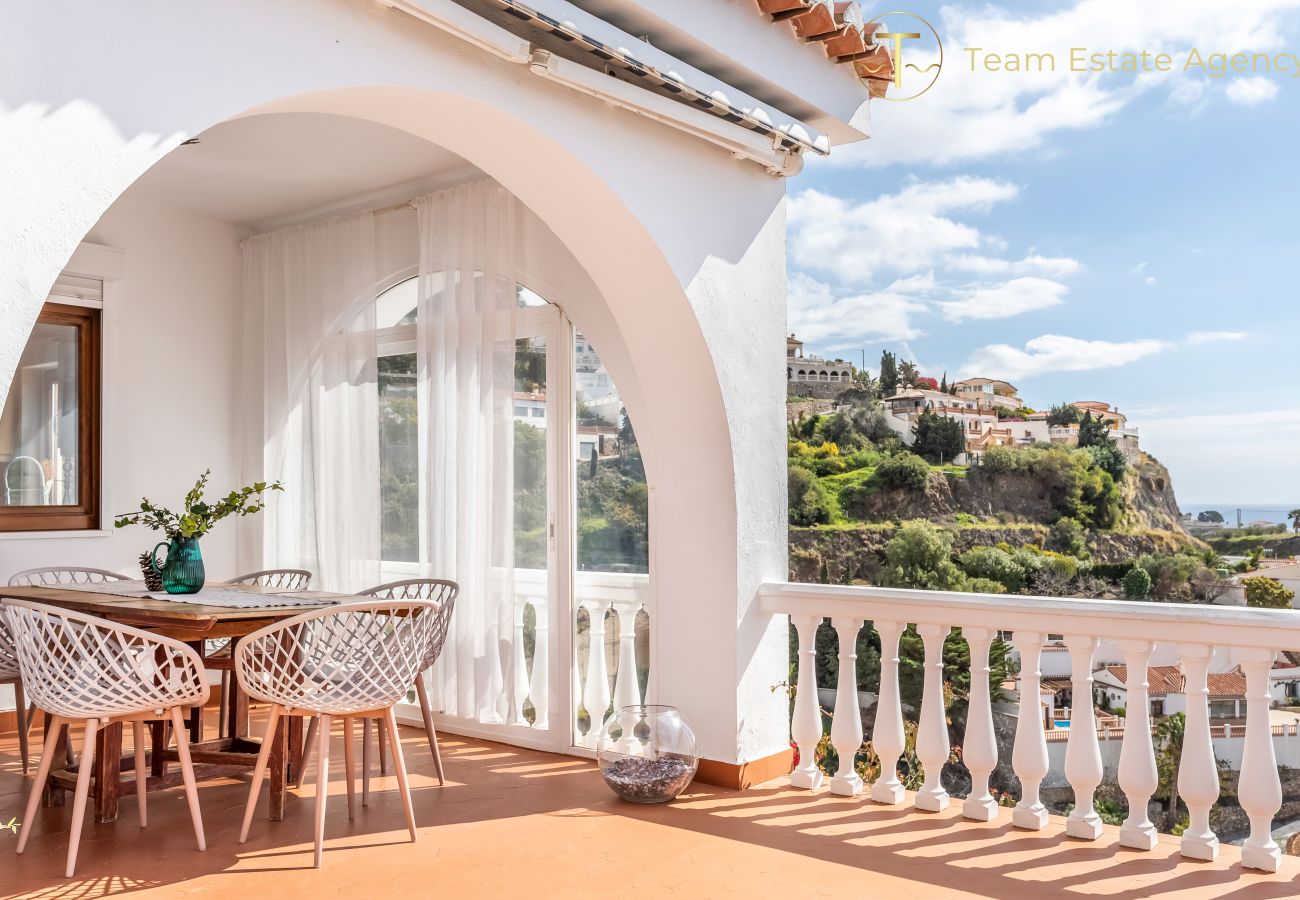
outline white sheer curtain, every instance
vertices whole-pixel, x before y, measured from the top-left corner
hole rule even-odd
[[[349,593],[379,583],[380,532],[375,321],[376,272],[373,215],[367,213],[253,236],[242,243],[244,279],[244,399],[253,447],[245,452],[245,467],[261,466],[252,476],[283,480],[286,491],[271,497],[262,527],[262,565],[309,568],[316,576],[315,587]]]
[[[502,722],[508,709],[502,657],[512,636],[514,589],[513,464],[513,412],[516,290],[521,216],[518,201],[498,184],[483,180],[417,199],[420,246],[419,306],[417,315],[418,455],[423,484],[420,512],[423,568],[432,576],[455,578],[461,589],[447,642],[434,674],[433,697],[445,713],[489,723]]]

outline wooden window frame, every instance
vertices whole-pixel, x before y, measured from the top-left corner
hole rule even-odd
[[[71,325],[77,329],[78,351],[78,504],[53,506],[0,506],[0,533],[58,531],[92,531],[101,529],[101,369],[102,309],[47,301],[38,316],[37,324]]]

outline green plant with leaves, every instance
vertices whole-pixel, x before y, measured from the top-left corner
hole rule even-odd
[[[1290,609],[1295,595],[1294,591],[1285,587],[1279,580],[1265,576],[1253,576],[1242,579],[1244,587],[1247,606],[1261,608],[1284,609]]]
[[[904,452],[895,455],[882,462],[872,474],[871,479],[879,487],[885,489],[900,489],[912,491],[924,491],[930,478],[930,468],[922,458],[910,452]]]
[[[242,517],[258,513],[265,508],[265,495],[267,491],[283,491],[283,484],[278,481],[272,483],[260,482],[231,491],[214,504],[203,499],[210,473],[209,468],[201,474],[193,487],[184,497],[182,511],[178,513],[155,504],[147,498],[142,498],[139,511],[116,516],[114,524],[116,529],[141,523],[153,530],[162,532],[169,538],[197,538],[206,535],[216,523],[230,516]]]
[[[1291,521],[1292,525],[1293,531],[1300,532],[1300,507],[1287,512],[1287,518]]]
[[[951,558],[953,535],[924,520],[915,520],[903,525],[890,540],[885,549],[885,564],[878,579],[882,585],[937,590],[964,590],[967,577]]]
[[[961,422],[948,416],[941,416],[928,409],[922,411],[913,430],[914,438],[912,449],[914,453],[936,463],[950,463],[966,450],[965,431]]]
[[[1160,720],[1154,730],[1158,779],[1157,795],[1167,796],[1169,801],[1169,821],[1176,823],[1180,821],[1178,814],[1178,771],[1183,752],[1185,729],[1185,714],[1175,713]]]
[[[1152,583],[1151,577],[1145,569],[1135,566],[1126,573],[1122,580],[1122,584],[1125,598],[1132,600],[1143,600],[1149,595]]]

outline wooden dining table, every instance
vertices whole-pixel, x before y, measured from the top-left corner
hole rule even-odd
[[[310,602],[294,605],[247,607],[220,606],[201,603],[201,594],[190,600],[111,594],[105,584],[90,590],[78,585],[0,587],[0,598],[21,599],[92,615],[182,641],[196,649],[211,669],[228,669],[239,639],[269,624],[320,607],[322,602],[355,602],[356,596],[317,591],[287,591],[250,585],[209,584],[213,587],[304,599]],[[232,776],[254,767],[262,742],[250,734],[247,697],[233,676],[227,680],[231,690],[219,699],[223,706],[218,737],[204,740],[203,710],[195,708],[190,714],[188,737],[197,780]],[[134,771],[134,758],[122,754],[122,722],[98,730],[91,789],[96,823],[116,821],[120,799],[134,794],[142,786],[119,777],[123,770]],[[269,818],[274,821],[282,820],[287,786],[296,781],[303,762],[303,717],[281,716],[270,755]],[[169,770],[168,763],[177,761],[177,750],[169,748],[168,722],[150,722],[149,773],[145,790],[169,788],[183,783],[179,767]],[[66,767],[51,770],[43,798],[46,806],[63,805],[65,792],[74,790],[78,773],[63,730],[53,759],[68,759]],[[205,641],[228,639],[229,656],[211,658],[204,653]],[[44,713],[47,726],[51,715]]]

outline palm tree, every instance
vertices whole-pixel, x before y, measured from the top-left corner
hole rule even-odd
[[[1294,531],[1300,532],[1300,507],[1291,511],[1286,515],[1291,519]]]
[[[1155,742],[1157,749],[1157,765],[1161,787],[1167,787],[1169,798],[1169,825],[1171,829],[1181,821],[1178,812],[1178,772],[1183,749],[1185,729],[1185,714],[1176,713],[1160,720],[1155,729]]]

